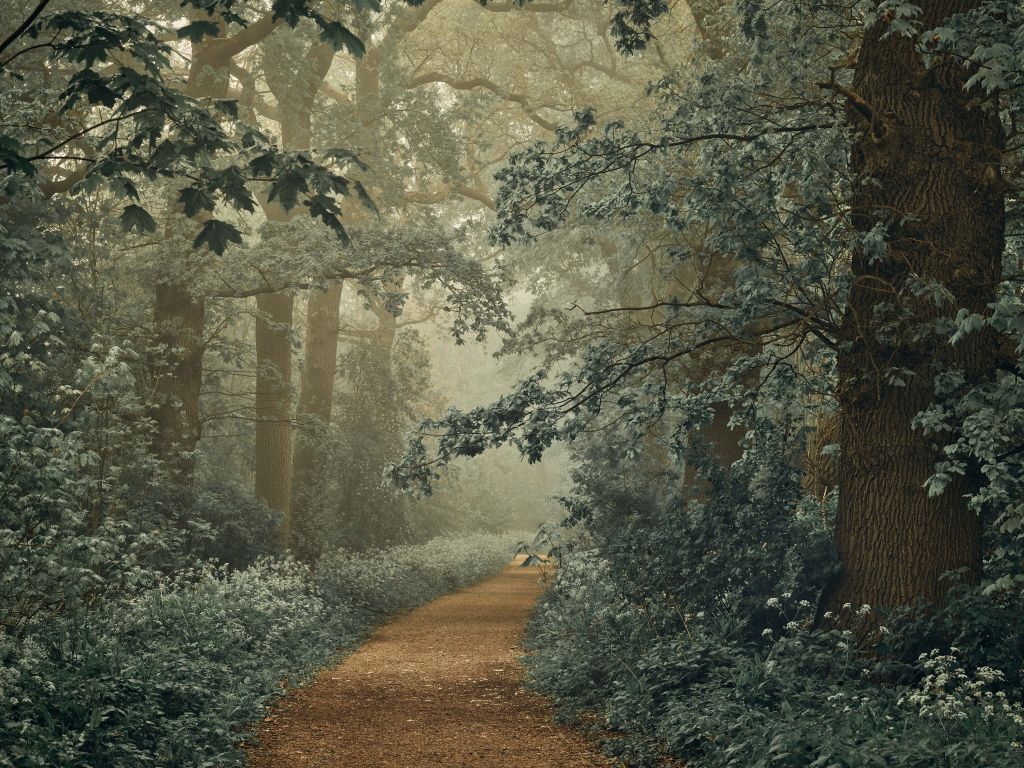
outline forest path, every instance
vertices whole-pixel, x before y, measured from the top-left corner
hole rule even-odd
[[[495,577],[432,602],[394,620],[377,630],[363,646],[334,667],[322,671],[310,684],[285,696],[260,726],[258,744],[247,751],[252,768],[493,768],[527,764],[537,768],[598,768],[609,764],[580,734],[553,721],[551,707],[543,697],[521,688],[520,643],[527,616],[540,593],[536,569],[519,567],[518,560]]]

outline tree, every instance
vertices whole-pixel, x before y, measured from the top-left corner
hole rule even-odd
[[[592,331],[572,370],[552,377],[545,368],[492,406],[446,417],[427,429],[441,436],[432,454],[423,441],[413,445],[403,471],[426,481],[436,465],[511,440],[533,461],[556,439],[572,439],[603,423],[596,415],[605,413],[640,437],[650,425],[670,418],[673,443],[681,450],[698,424],[710,421],[723,394],[739,407],[736,418],[763,409],[766,385],[781,371],[807,387],[790,402],[812,413],[824,391],[834,396],[840,412],[840,508],[836,529],[842,569],[822,608],[867,603],[878,609],[943,598],[948,570],[978,578],[981,526],[973,502],[986,485],[975,453],[944,474],[938,466],[958,440],[956,423],[931,431],[926,416],[992,384],[1001,358],[993,308],[1002,283],[1005,184],[998,169],[1006,162],[998,107],[1008,80],[992,77],[991,42],[1008,34],[1013,20],[994,3],[883,3],[878,13],[857,20],[845,4],[792,4],[784,10],[747,2],[715,22],[728,51],[692,78],[670,77],[662,83],[664,109],[656,131],[611,124],[599,130],[588,113],[551,143],[524,150],[502,171],[497,240],[507,243],[541,236],[573,216],[658,217],[669,231],[701,233],[698,241],[674,237],[662,257],[697,276],[726,275],[716,286],[695,278],[646,307],[614,306],[592,316],[592,329],[608,325],[607,317],[648,315],[623,337]],[[627,5],[619,45],[630,50],[651,40],[649,7]],[[685,369],[714,349],[727,351],[728,363],[687,384]]]
[[[50,11],[46,0],[27,8],[21,22],[0,44],[0,74],[10,82],[22,83],[11,93],[32,103],[32,86],[42,78],[43,94],[56,93],[54,101],[41,107],[41,119],[55,130],[43,138],[5,131],[0,140],[0,160],[8,171],[7,184],[28,183],[47,196],[91,189],[103,183],[129,201],[120,218],[125,229],[139,234],[156,231],[157,223],[141,203],[139,180],[175,179],[174,205],[200,225],[191,247],[222,253],[229,242],[241,240],[236,226],[213,216],[218,203],[240,210],[253,210],[253,183],[268,183],[270,198],[296,186],[319,195],[318,216],[343,234],[335,195],[348,191],[348,180],[337,171],[342,165],[327,156],[325,165],[278,151],[263,134],[238,120],[235,102],[227,100],[227,71],[233,57],[285,22],[294,26],[302,18],[312,19],[328,44],[358,48],[358,41],[346,28],[300,2],[279,2],[253,22],[233,11],[230,3],[186,3],[191,19],[176,28],[168,23],[169,41],[189,40],[193,55],[183,88],[173,85],[171,60],[180,52],[153,27],[133,16],[103,11]],[[156,281],[153,320],[155,340],[163,355],[155,362],[157,431],[153,448],[174,465],[183,483],[191,476],[191,456],[199,435],[199,406],[205,302],[189,288],[201,261],[191,252],[179,260],[179,278],[169,273]],[[298,200],[289,193],[284,204],[290,209]]]
[[[864,243],[853,254],[850,290],[838,336],[840,343],[837,353],[840,461],[837,542],[844,572],[825,602],[835,610],[847,602],[883,607],[941,601],[948,586],[941,577],[960,570],[970,582],[981,576],[981,518],[966,502],[984,480],[974,470],[954,478],[937,497],[925,488],[942,456],[944,440],[914,427],[915,417],[936,403],[936,380],[956,373],[965,389],[994,382],[1000,341],[990,328],[948,345],[942,322],[962,312],[984,316],[991,312],[1003,274],[1005,188],[1000,179],[1004,142],[997,100],[972,83],[978,71],[944,50],[925,61],[921,37],[900,34],[886,26],[896,15],[871,25],[861,43],[850,88],[838,89],[847,102],[848,121],[858,131],[851,150],[851,171],[859,182],[851,197],[851,218]],[[980,8],[984,2],[923,2],[914,27],[933,31],[947,26],[953,16]],[[882,253],[870,247],[872,237],[885,232]]]
[[[624,91],[640,91],[643,81],[618,64],[596,3],[582,8],[546,3],[519,9],[510,4],[491,5],[483,9],[471,3],[427,3],[415,8],[392,5],[357,16],[355,27],[368,42],[365,55],[338,65],[319,91],[319,132],[358,148],[370,167],[360,176],[377,203],[382,219],[409,228],[454,227],[459,217],[471,216],[477,221],[493,207],[492,191],[483,177],[508,153],[510,145],[528,135],[549,133],[560,115],[568,117],[572,104],[564,103],[567,96],[584,88],[595,93],[612,83],[617,97]],[[304,391],[312,391],[314,367],[304,367],[296,416],[299,427],[293,454],[292,515],[299,529],[310,525],[300,520],[323,491],[312,468],[323,463],[323,435],[330,422],[329,400],[319,416],[303,410]],[[545,50],[544,67],[502,68],[500,51],[482,58],[480,49],[515,48],[508,35],[524,35],[524,43]],[[326,325],[333,314],[315,309],[311,295],[305,337],[307,359],[313,342],[335,346],[336,332]],[[351,485],[377,485],[378,465],[353,476]],[[596,32],[604,43],[598,51],[587,51],[587,37]],[[495,259],[486,249],[469,248],[463,245],[470,257]],[[360,438],[392,445],[393,435],[367,436]],[[378,343],[394,343],[395,334],[377,334]],[[333,382],[324,377],[316,390],[326,394]],[[516,22],[522,13],[537,20],[527,26]],[[261,113],[277,121],[281,115],[261,107]],[[384,361],[391,351],[379,348]],[[315,355],[326,363],[327,351]],[[278,412],[275,424],[287,420]],[[378,314],[373,321],[387,326]]]
[[[283,514],[284,520],[283,541],[290,542],[292,488],[291,361],[291,335],[294,297],[288,290],[257,295],[257,309],[260,314],[256,324],[255,495]],[[318,41],[306,45],[298,35],[292,34],[285,40],[278,39],[272,49],[264,51],[264,76],[275,99],[282,146],[291,151],[310,151],[312,144],[312,111],[317,94],[334,58],[334,50]],[[287,222],[293,215],[276,201],[267,200],[262,205],[269,221]]]

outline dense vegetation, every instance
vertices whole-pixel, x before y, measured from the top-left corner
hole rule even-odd
[[[493,571],[509,550],[501,531],[555,514],[547,498],[557,492],[567,515],[559,544],[540,548],[560,564],[530,630],[532,678],[570,713],[591,715],[629,765],[657,765],[667,754],[696,766],[1009,766],[1024,762],[1024,489],[1020,173],[1024,9],[1010,0],[794,0],[790,3],[629,0],[494,1],[268,0],[2,0],[0,53],[0,765],[206,765],[241,759],[234,746],[267,698],[358,638],[376,619]]]
[[[46,621],[37,623],[28,637],[5,637],[0,742],[4,744],[4,765],[25,766],[223,765],[245,763],[237,748],[246,727],[258,721],[268,700],[325,664],[336,650],[354,645],[382,618],[498,572],[508,561],[514,537],[479,534],[360,554],[340,549],[322,557],[314,570],[293,560],[262,559],[241,571],[207,564],[160,579],[137,568],[104,585],[112,593],[99,607],[75,606]]]

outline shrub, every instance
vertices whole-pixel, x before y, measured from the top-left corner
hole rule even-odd
[[[852,633],[813,631],[813,602],[786,593],[763,601],[769,626],[734,605],[677,614],[675,624],[668,618],[680,605],[657,596],[639,604],[616,584],[621,575],[595,553],[587,550],[568,555],[531,623],[529,667],[535,685],[555,697],[566,714],[595,713],[599,729],[618,733],[605,746],[633,767],[662,765],[666,754],[697,768],[867,768],[871,766],[909,766],[913,768],[1000,768],[1024,763],[1024,709],[1021,705],[1019,625],[1020,601],[997,604],[977,589],[963,591],[927,623],[906,621],[884,629],[886,655],[868,655],[856,647]],[[980,646],[972,642],[963,649],[948,645],[907,658],[908,649],[943,637],[936,627],[949,626],[968,609],[978,612],[988,599],[986,621],[994,625],[1000,612],[1009,636],[1005,645],[993,645],[979,664]]]
[[[594,715],[594,728],[613,735],[606,748],[635,768],[664,765],[666,755],[695,768],[862,768],[873,766],[910,766],[914,768],[999,768],[1024,764],[1024,685],[1024,597],[1017,581],[1002,579],[978,587],[951,582],[952,591],[941,610],[910,609],[887,617],[871,648],[858,649],[851,634],[815,630],[815,606],[832,572],[831,503],[805,498],[800,484],[798,431],[782,420],[749,425],[745,455],[727,471],[706,460],[697,444],[688,457],[701,486],[688,488],[680,471],[657,461],[657,475],[644,477],[644,456],[631,463],[607,444],[590,448],[575,476],[575,495],[567,502],[582,531],[565,551],[555,579],[529,624],[527,665],[535,686],[554,697],[565,716]],[[849,605],[847,609],[869,621],[870,608]]]

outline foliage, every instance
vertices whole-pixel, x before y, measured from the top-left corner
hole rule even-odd
[[[635,303],[616,296],[575,316],[549,311],[534,317],[527,330],[542,341],[552,337],[568,343],[537,344],[551,355],[532,375],[490,406],[454,412],[423,425],[423,439],[413,444],[397,476],[422,488],[433,479],[435,467],[500,444],[513,444],[533,462],[557,440],[574,440],[600,411],[625,411],[627,429],[638,438],[668,414],[689,412],[755,387],[752,371],[791,368],[795,387],[809,368],[828,368],[838,341],[837,332],[847,288],[849,255],[858,242],[847,216],[849,131],[834,102],[822,98],[820,84],[847,54],[851,41],[843,4],[791,3],[768,14],[756,4],[740,3],[736,12],[725,10],[726,21],[741,21],[740,9],[756,17],[730,56],[704,63],[697,71],[670,72],[651,88],[659,98],[657,110],[645,124],[614,121],[599,126],[593,113],[584,109],[549,142],[537,143],[514,154],[499,174],[498,213],[492,237],[498,244],[535,244],[572,227],[637,228],[658,239],[661,261],[651,267],[654,293]]]
[[[318,563],[315,576],[316,585],[331,602],[342,594],[364,621],[406,609],[495,573],[508,562],[516,538],[514,534],[468,534],[460,536],[440,537],[424,543],[358,553],[342,549],[324,555]]]
[[[886,616],[867,646],[855,633],[858,622],[868,627],[871,606],[845,606],[852,630],[823,630],[818,599],[835,574],[831,542],[834,497],[808,498],[800,482],[803,433],[790,429],[777,412],[746,433],[744,457],[727,469],[707,460],[706,446],[697,438],[685,454],[696,475],[651,449],[627,457],[621,445],[591,439],[580,453],[573,495],[565,500],[576,526],[567,530],[559,570],[530,624],[528,665],[534,684],[555,698],[567,716],[596,715],[595,728],[608,735],[604,747],[633,766],[659,766],[667,755],[695,766],[818,768],[822,766],[1004,766],[1021,761],[1024,651],[1023,593],[1002,581],[970,586],[952,579],[950,597],[940,611],[916,605]],[[992,576],[1004,572],[1005,560],[989,561]]]
[[[995,620],[1017,627],[1022,601],[1020,594],[998,606],[975,590],[947,606],[946,618],[974,643],[967,654],[950,645],[950,637],[884,627],[891,649],[933,642],[943,644],[919,655],[873,657],[860,652],[852,632],[813,630],[814,603],[787,591],[764,597],[761,609],[753,613],[732,604],[709,605],[683,581],[672,595],[659,594],[649,582],[640,601],[635,580],[613,559],[589,548],[565,557],[554,584],[531,623],[529,667],[535,684],[558,700],[567,714],[597,714],[596,728],[613,734],[604,746],[634,766],[661,765],[665,754],[699,767],[776,766],[796,768],[889,766],[1005,766],[1019,763],[1024,736],[1021,718],[1021,633],[1012,633],[1005,644],[974,638],[963,622],[965,605],[985,606]],[[973,654],[984,648],[980,662]]]
[[[509,559],[515,537],[479,535],[360,555],[340,551],[324,557],[314,571],[291,560],[263,559],[241,571],[208,565],[160,579],[156,584],[106,601],[92,610],[82,607],[42,619],[21,637],[1,635],[0,710],[0,766],[89,766],[94,768],[133,765],[176,766],[240,765],[245,761],[236,748],[247,727],[259,719],[267,702],[329,661],[337,649],[351,647],[380,619],[497,572]]]
[[[867,647],[855,633],[858,623],[868,627],[871,606],[845,606],[847,631],[821,629],[820,596],[836,573],[831,542],[835,497],[809,498],[801,482],[805,430],[795,428],[785,408],[763,408],[744,438],[744,457],[726,469],[710,457],[708,444],[693,430],[681,461],[673,461],[654,445],[632,452],[630,439],[588,438],[578,451],[574,493],[565,500],[575,526],[563,532],[563,554],[555,579],[529,626],[527,663],[535,686],[554,697],[567,717],[596,716],[593,727],[606,735],[605,749],[633,766],[660,766],[666,756],[697,766],[817,768],[824,766],[1004,766],[1021,761],[1024,650],[1023,595],[1010,581],[967,586],[952,579],[950,597],[940,611],[916,605],[886,616]],[[990,579],[1005,571],[1005,559],[989,560]]]
[[[247,491],[228,483],[221,482],[200,486],[194,498],[187,507],[188,513],[207,526],[205,531],[200,531],[188,549],[199,560],[211,560],[239,568],[248,567],[260,558],[271,555],[280,556],[279,535],[281,515],[261,501],[252,497]]]
[[[298,193],[309,193],[308,210],[345,238],[335,194],[365,195],[360,185],[337,172],[351,161],[351,153],[328,152],[319,164],[301,155],[280,152],[266,135],[237,121],[237,103],[220,98],[207,104],[164,82],[175,52],[146,22],[133,16],[102,11],[66,10],[25,17],[30,23],[3,43],[5,48],[19,42],[17,49],[0,61],[0,74],[15,93],[21,83],[31,86],[19,65],[45,52],[50,62],[71,72],[65,88],[57,97],[57,114],[88,115],[64,133],[45,137],[0,133],[0,163],[32,182],[46,164],[63,160],[60,150],[72,143],[83,151],[81,168],[70,176],[78,189],[94,189],[103,183],[128,201],[120,217],[123,229],[141,234],[157,230],[156,220],[145,210],[136,181],[140,178],[179,177],[190,180],[178,193],[185,214],[213,213],[218,201],[239,210],[254,211],[256,201],[248,187],[256,180],[269,181],[268,196],[290,209],[296,205]],[[339,48],[353,46],[354,34],[300,2],[275,3],[271,16],[294,25],[303,17],[313,18],[322,27],[326,39]],[[196,21],[177,29],[177,36],[196,43],[221,31],[214,15],[244,27],[250,22],[231,10],[231,3],[196,3],[212,20]],[[220,255],[230,241],[241,241],[240,231],[228,221],[208,217],[195,239],[194,247],[205,245]],[[135,65],[126,66],[117,59],[121,51],[131,55]],[[228,167],[211,162],[215,157],[234,155]],[[223,124],[235,122],[232,131]]]

